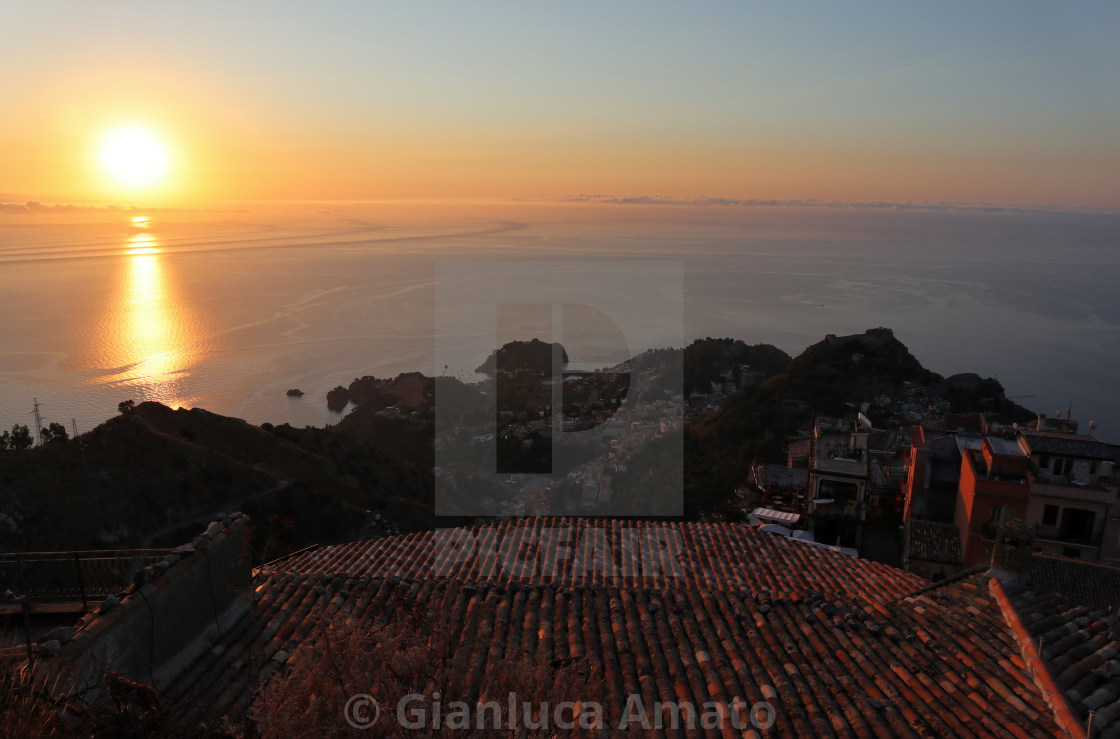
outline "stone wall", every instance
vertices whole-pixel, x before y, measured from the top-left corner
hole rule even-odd
[[[223,635],[250,607],[252,591],[251,558],[245,530],[249,518],[236,512],[211,523],[203,534],[172,552],[165,560],[138,573],[135,584],[104,602],[95,613],[87,614],[72,628],[55,629],[36,645],[37,667],[44,677],[50,676],[55,695],[77,694],[96,686],[107,669],[120,672],[125,679],[154,686],[157,692],[170,685],[182,671],[221,640]]]

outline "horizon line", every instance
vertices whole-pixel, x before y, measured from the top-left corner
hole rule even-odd
[[[597,193],[578,193],[562,195],[481,197],[453,196],[414,198],[254,199],[223,199],[211,201],[198,200],[196,206],[143,205],[124,201],[104,201],[58,198],[38,198],[5,194],[0,201],[0,214],[52,214],[131,211],[141,210],[171,212],[246,212],[211,207],[219,204],[228,206],[269,205],[367,205],[390,204],[566,204],[727,208],[811,208],[837,210],[909,211],[1043,214],[1083,214],[1120,215],[1120,207],[1076,205],[1001,203],[986,201],[944,201],[836,200],[809,198],[784,199],[755,197],[741,198],[710,196],[685,197],[669,195],[620,195]]]

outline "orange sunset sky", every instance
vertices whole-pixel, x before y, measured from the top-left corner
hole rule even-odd
[[[1114,43],[1120,12],[1113,3],[782,3],[326,3],[112,3],[6,2],[0,48],[6,73],[0,85],[0,201],[101,202],[178,206],[225,201],[489,198],[557,198],[581,193],[617,196],[755,198],[909,202],[962,201],[1111,209],[1120,205],[1120,45]],[[166,159],[150,177],[115,176],[105,158],[106,139],[124,127],[147,132]],[[149,155],[125,142],[124,163]]]

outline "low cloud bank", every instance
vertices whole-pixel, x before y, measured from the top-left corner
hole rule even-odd
[[[968,202],[923,202],[859,201],[828,201],[817,199],[801,199],[783,200],[759,198],[736,199],[704,196],[685,199],[651,195],[620,196],[601,194],[581,194],[550,198],[555,201],[634,205],[753,207],[788,207],[840,209],[963,212],[1018,213],[1054,213],[1073,212],[1096,213],[1118,213],[1117,209],[1036,205],[1032,206]]]

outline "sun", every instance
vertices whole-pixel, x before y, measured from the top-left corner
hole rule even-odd
[[[164,179],[170,164],[170,152],[162,140],[153,131],[141,126],[121,126],[108,132],[102,140],[99,150],[99,158],[103,171],[112,178],[117,185],[136,190],[154,187]]]

